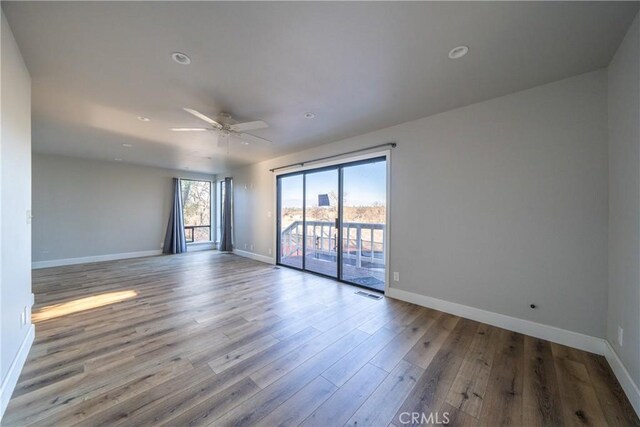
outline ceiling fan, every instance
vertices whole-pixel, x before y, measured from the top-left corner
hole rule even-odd
[[[246,131],[268,128],[268,124],[261,120],[241,123],[236,123],[229,113],[222,113],[217,116],[215,120],[193,109],[187,108],[182,108],[187,112],[208,123],[211,127],[193,128],[171,128],[170,130],[177,132],[194,132],[211,131],[218,132],[218,146],[229,147],[229,137],[235,137],[244,145],[254,144],[263,146],[272,143],[270,141],[251,134],[246,133]]]

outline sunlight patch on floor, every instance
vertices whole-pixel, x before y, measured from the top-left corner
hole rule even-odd
[[[32,314],[32,320],[35,323],[79,312],[112,304],[136,297],[139,294],[133,290],[111,292],[78,299],[62,303],[44,307],[38,310]]]

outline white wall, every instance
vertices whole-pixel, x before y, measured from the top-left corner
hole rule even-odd
[[[605,337],[605,310],[596,308],[607,304],[607,123],[606,72],[601,70],[301,152],[226,173],[234,178],[235,196],[235,242],[238,249],[254,243],[256,253],[268,257],[270,248],[275,248],[275,220],[267,214],[275,210],[274,178],[268,168],[393,141],[399,145],[391,154],[391,205],[390,270],[400,272],[401,283],[392,282],[391,287],[598,337]],[[535,311],[528,308],[531,302],[539,306]]]
[[[33,338],[33,331],[30,320],[22,325],[21,314],[26,306],[30,312],[31,302],[31,227],[27,222],[27,212],[31,207],[31,80],[4,15],[2,13],[1,36],[1,72],[0,103],[1,107],[0,172],[0,242],[0,262],[1,266],[0,283],[1,308],[0,369],[2,381],[0,404],[0,418],[4,411]]]
[[[163,243],[172,199],[172,177],[214,180],[212,175],[194,173],[120,163],[40,154],[33,153],[33,262],[147,251],[158,251]]]
[[[631,375],[636,384],[640,386],[640,46],[639,17],[637,16],[608,69],[609,144],[609,192],[610,196],[609,209],[609,276],[607,338]],[[619,346],[617,341],[618,325],[624,329],[623,347]]]

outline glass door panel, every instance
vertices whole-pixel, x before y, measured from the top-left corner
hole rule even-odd
[[[305,255],[304,268],[310,271],[337,278],[338,274],[337,263],[338,258],[337,245],[338,240],[337,231],[339,192],[339,174],[337,168],[315,172],[309,172],[305,174],[305,243]]]
[[[387,171],[385,158],[378,161],[342,167],[343,198],[342,203],[342,280],[384,292],[385,284],[385,263],[386,209]]]
[[[301,269],[303,268],[303,202],[304,198],[303,193],[303,175],[293,175],[293,176],[278,177],[278,202],[279,206],[278,219],[279,246],[278,251],[278,262],[285,265]]]

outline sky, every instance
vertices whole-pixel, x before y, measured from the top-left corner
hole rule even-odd
[[[363,164],[344,168],[344,180],[345,206],[366,206],[375,203],[386,204],[386,161],[381,161],[375,163]],[[338,170],[330,170],[313,173],[308,173],[306,186],[307,192],[307,203],[317,207],[319,194],[328,194],[332,192],[338,193]],[[283,207],[302,207],[302,191],[303,175],[295,175],[280,179]]]

